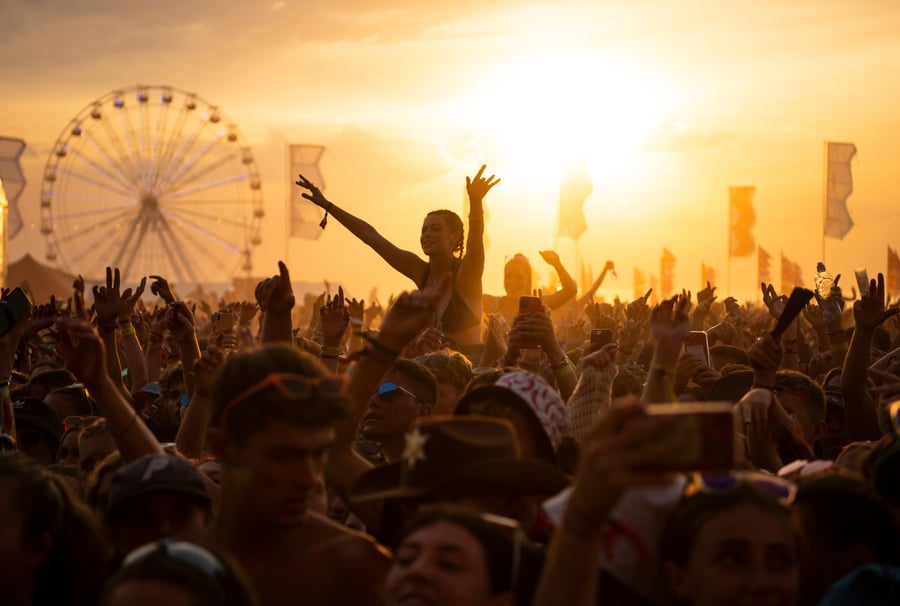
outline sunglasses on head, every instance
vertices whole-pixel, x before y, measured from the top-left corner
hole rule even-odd
[[[343,390],[346,382],[343,376],[329,375],[322,377],[309,377],[292,373],[273,373],[268,375],[262,380],[250,387],[225,404],[222,415],[224,424],[224,418],[229,409],[269,389],[274,389],[286,398],[293,400],[300,400],[316,396],[332,399],[337,399],[343,396]]]
[[[223,578],[227,576],[227,570],[220,560],[207,550],[191,543],[167,539],[163,540],[140,547],[131,552],[122,562],[125,567],[139,563],[149,557],[160,554],[167,558],[186,565],[196,571],[210,578]]]
[[[378,389],[378,394],[382,399],[389,400],[401,393],[405,394],[417,401],[421,402],[420,398],[410,391],[392,382],[383,382]]]
[[[92,424],[102,417],[94,416],[67,416],[63,422],[63,430],[65,432],[71,429],[78,429],[86,427]]]
[[[694,473],[684,491],[684,495],[689,497],[700,492],[709,493],[723,492],[734,488],[742,484],[749,484],[773,496],[780,505],[789,506],[796,498],[797,487],[794,483],[777,476],[756,472],[745,472],[734,471],[722,473]]]

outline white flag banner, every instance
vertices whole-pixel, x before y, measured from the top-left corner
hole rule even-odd
[[[18,199],[25,186],[26,182],[19,163],[20,158],[26,146],[24,140],[0,137],[0,177],[8,202],[8,218],[7,229],[9,238],[14,237],[23,228],[23,222],[17,204]]]
[[[324,211],[302,196],[306,190],[294,184],[300,173],[321,190],[325,190],[325,184],[319,169],[318,162],[325,150],[325,146],[315,145],[298,145],[290,144],[288,150],[290,183],[289,188],[289,205],[290,237],[305,239],[318,239],[323,231],[319,225],[324,215]]]
[[[858,151],[854,143],[836,143],[828,142],[827,147],[827,166],[824,235],[830,237],[842,239],[854,225],[845,202],[853,190],[853,186],[850,161]]]

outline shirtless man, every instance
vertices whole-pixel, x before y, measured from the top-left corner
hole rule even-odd
[[[221,509],[214,532],[214,541],[243,566],[263,605],[290,604],[379,604],[381,587],[390,560],[388,554],[367,536],[338,525],[307,508],[309,498],[321,487],[327,451],[335,438],[335,423],[348,415],[348,401],[342,393],[343,381],[328,375],[314,359],[289,347],[276,345],[231,356],[219,371],[213,386],[213,411],[207,443],[223,464]]]

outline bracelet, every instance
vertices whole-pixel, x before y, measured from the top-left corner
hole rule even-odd
[[[564,377],[575,373],[574,367],[571,365],[567,365],[562,367],[553,368],[554,375],[558,378]]]
[[[110,332],[114,332],[118,326],[117,322],[114,321],[110,322],[98,322],[97,327],[108,333]]]
[[[136,330],[134,326],[127,326],[129,327],[121,328],[120,330],[120,334],[122,337],[136,335]]]
[[[371,350],[373,349],[391,360],[391,362],[400,357],[400,353],[394,351],[383,344],[377,339],[368,333],[361,333],[360,336],[367,341],[369,347],[367,349]]]
[[[551,364],[550,366],[554,371],[571,365],[571,361],[568,356],[564,356],[562,360],[555,364]]]
[[[114,437],[116,441],[121,440],[133,427],[136,423],[138,415],[136,411],[133,411],[133,416],[129,423],[125,428],[119,435]]]
[[[340,348],[337,346],[321,346],[319,357],[329,359],[337,358],[340,354]]]
[[[847,344],[843,343],[831,343],[830,346],[830,350],[835,353],[838,353],[849,350]]]

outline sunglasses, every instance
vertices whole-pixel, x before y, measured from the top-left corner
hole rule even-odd
[[[225,404],[222,415],[222,425],[228,411],[236,405],[245,401],[269,389],[274,389],[286,398],[293,400],[300,400],[318,396],[330,399],[337,399],[343,397],[346,380],[343,376],[331,375],[314,378],[292,373],[272,373],[247,389]]]
[[[421,403],[422,401],[420,398],[410,391],[392,382],[383,382],[378,389],[378,396],[385,400],[390,400],[400,393],[405,394]]]
[[[102,417],[95,416],[69,416],[64,418],[63,423],[63,427],[64,433],[71,429],[78,429],[86,427],[92,424]]]
[[[684,496],[688,497],[701,492],[708,493],[723,492],[734,488],[741,484],[749,484],[773,496],[780,505],[789,506],[796,498],[797,487],[794,483],[780,477],[757,472],[745,472],[733,471],[722,473],[694,473],[684,491]]]
[[[186,542],[163,539],[163,540],[140,547],[131,552],[123,561],[123,566],[127,567],[141,562],[149,557],[160,554],[169,559],[184,564],[207,577],[214,578],[223,578],[228,576],[227,570],[221,561],[208,551],[196,545]]]

